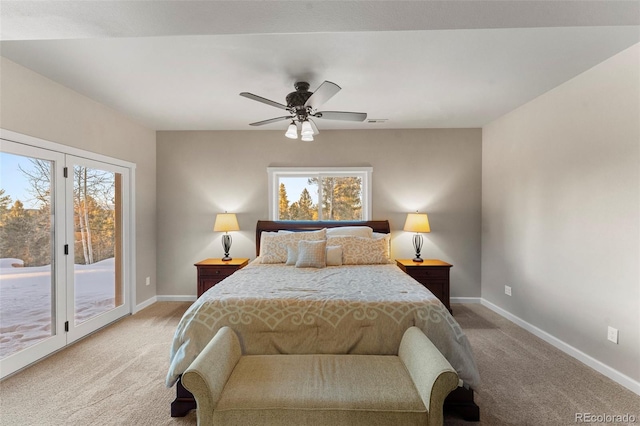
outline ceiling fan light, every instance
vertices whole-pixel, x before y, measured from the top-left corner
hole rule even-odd
[[[301,138],[301,140],[306,142],[310,142],[314,140],[313,135],[314,134],[309,134],[307,135],[303,134]]]
[[[298,137],[297,130],[297,126],[293,123],[291,123],[288,127],[288,128],[285,134],[286,137],[292,139],[297,139]]]
[[[306,120],[302,122],[302,126],[301,133],[303,136],[311,136],[311,140],[313,140],[312,135],[313,137],[313,129],[309,121]]]

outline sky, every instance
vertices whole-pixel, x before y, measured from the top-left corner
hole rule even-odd
[[[10,195],[12,204],[19,199],[27,209],[34,208],[38,208],[36,202],[28,191],[30,185],[27,179],[17,167],[21,165],[23,169],[27,170],[31,168],[31,163],[27,157],[5,153],[0,153],[0,188],[5,190],[5,195]]]
[[[308,185],[307,180],[308,182],[308,177],[280,177],[279,183],[284,183],[287,193],[287,197],[290,204],[299,200],[302,192],[306,187],[311,197],[314,204],[318,203],[317,185]]]

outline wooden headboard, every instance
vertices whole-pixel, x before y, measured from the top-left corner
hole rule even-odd
[[[260,250],[260,245],[261,233],[264,231],[271,232],[280,230],[299,231],[308,231],[319,230],[325,228],[330,228],[348,226],[368,226],[372,228],[374,232],[385,233],[390,233],[390,226],[388,220],[360,221],[274,221],[258,220],[256,228],[256,256],[259,256]]]

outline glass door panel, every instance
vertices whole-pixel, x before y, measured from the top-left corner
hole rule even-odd
[[[43,355],[64,345],[66,340],[63,327],[64,317],[65,289],[59,290],[55,287],[59,281],[56,266],[56,234],[55,218],[58,205],[55,198],[64,194],[56,177],[58,171],[62,171],[63,157],[47,151],[2,140],[0,147],[0,370],[3,377],[37,359]]]
[[[69,158],[68,167],[69,179],[73,181],[67,192],[71,199],[67,204],[72,205],[73,215],[71,227],[73,245],[69,256],[73,259],[72,272],[73,293],[72,310],[68,316],[74,320],[69,334],[73,339],[78,338],[128,313],[127,301],[123,276],[124,271],[122,243],[125,230],[123,224],[123,182],[127,172],[115,166],[77,158]]]

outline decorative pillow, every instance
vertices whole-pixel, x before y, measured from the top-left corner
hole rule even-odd
[[[294,267],[299,268],[305,268],[309,267],[316,268],[324,268],[326,265],[326,240],[320,241],[308,241],[302,240],[298,242],[298,257]]]
[[[346,227],[327,228],[327,236],[343,236],[347,235],[363,237],[368,238],[372,238],[373,230],[371,227],[363,226],[344,226]]]
[[[386,255],[389,259],[390,257],[390,234],[388,233],[383,233],[373,232],[373,239],[382,239],[386,241]]]
[[[287,245],[287,259],[285,265],[290,265],[288,266],[294,265],[296,264],[298,256],[298,249],[297,245],[292,244],[288,244],[290,245]]]
[[[342,248],[339,246],[326,246],[326,266],[342,266]]]
[[[309,241],[317,241],[326,239],[326,229],[316,231],[284,233],[268,233],[262,238],[261,251],[261,262],[266,264],[281,263],[286,263],[288,255],[287,245],[297,246],[298,242],[302,240]]]
[[[278,234],[278,232],[274,231],[273,232],[263,231],[260,235],[260,251],[259,256],[262,256],[264,252],[264,244],[265,238],[267,238],[270,236],[274,236]]]
[[[384,239],[376,239],[351,236],[332,236],[327,238],[327,244],[334,246],[338,245],[342,247],[343,254],[342,259],[344,265],[375,264],[384,264],[390,262],[388,254],[388,242]]]

